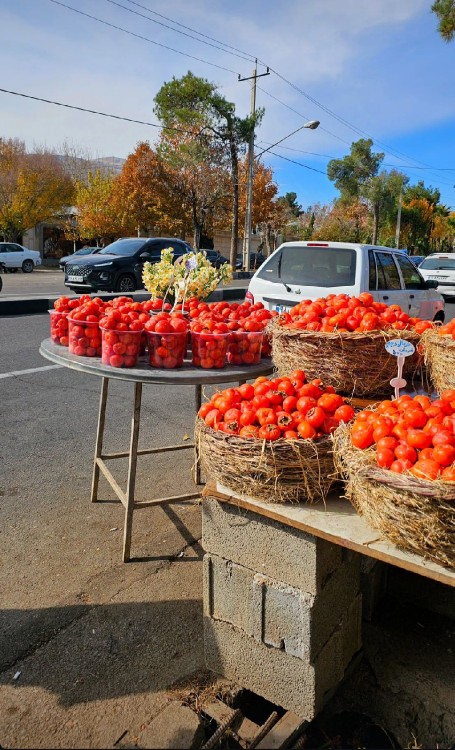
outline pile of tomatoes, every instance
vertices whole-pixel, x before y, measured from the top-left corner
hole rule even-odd
[[[447,335],[451,336],[454,341],[455,339],[455,318],[450,321],[444,325],[438,326],[437,330],[438,334],[443,335]]]
[[[343,294],[331,294],[324,298],[319,298],[313,301],[309,300],[304,300],[291,309],[289,313],[282,313],[279,317],[279,324],[292,329],[312,331],[325,333],[338,332],[369,332],[379,330],[412,330],[420,335],[428,328],[434,327],[434,323],[410,316],[397,305],[388,306],[384,303],[375,301],[372,295],[365,292],[356,297]]]
[[[167,313],[163,311],[151,317],[145,324],[148,340],[149,361],[152,366],[167,369],[173,369],[182,366],[187,352],[188,342],[188,323],[182,312]]]
[[[64,346],[68,346],[69,342],[68,333],[68,311],[62,312],[55,310],[50,310],[50,332],[51,340],[55,343]]]
[[[432,401],[425,395],[403,395],[393,401],[384,400],[373,410],[364,410],[358,413],[351,428],[351,438],[353,446],[360,449],[375,448],[377,466],[402,474],[408,473],[421,479],[455,481],[455,390],[448,390],[441,393],[440,398]]]
[[[95,357],[101,356],[101,333],[99,324],[100,320],[104,313],[104,303],[98,298],[93,299],[89,298],[83,300],[81,304],[77,307],[73,308],[68,317],[69,326],[68,331],[68,344],[70,353],[80,356]]]
[[[252,384],[247,383],[235,388],[229,388],[216,394],[199,408],[198,415],[211,429],[244,438],[274,441],[279,439],[294,440],[302,439],[315,440],[333,432],[341,422],[350,422],[355,416],[353,408],[330,386],[325,387],[319,379],[308,383],[302,370],[297,370],[288,377],[270,379],[260,377]]]

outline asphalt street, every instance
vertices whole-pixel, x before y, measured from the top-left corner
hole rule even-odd
[[[42,269],[36,269],[30,274],[25,274],[20,271],[16,273],[8,273],[2,274],[3,288],[0,294],[0,299],[17,299],[23,297],[31,297],[58,296],[64,294],[68,296],[78,296],[64,285],[64,274],[60,270]],[[249,285],[249,279],[234,279],[230,286],[245,288]]]

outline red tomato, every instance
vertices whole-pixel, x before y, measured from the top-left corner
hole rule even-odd
[[[316,431],[309,422],[305,418],[297,425],[297,431],[301,438],[306,439],[313,439],[316,435]]]
[[[413,467],[409,470],[411,474],[419,478],[429,480],[434,480],[440,475],[441,471],[441,466],[435,461],[431,459],[419,459]]]
[[[422,449],[430,447],[432,443],[432,439],[431,436],[421,430],[417,429],[409,429],[406,438],[408,445],[418,449]]]
[[[259,432],[259,438],[271,441],[278,440],[281,436],[281,430],[277,424],[267,423],[260,427]]]

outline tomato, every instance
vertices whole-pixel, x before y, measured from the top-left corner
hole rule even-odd
[[[322,426],[327,415],[323,408],[317,406],[308,410],[306,414],[306,419],[310,424],[313,428],[317,429]]]
[[[432,442],[433,446],[444,445],[455,446],[455,435],[449,431],[440,429],[432,437]]]
[[[343,404],[336,409],[334,413],[334,418],[339,422],[343,422],[347,423],[351,421],[355,416],[355,411],[351,406],[347,404]]]
[[[434,447],[433,453],[433,459],[439,464],[444,467],[448,467],[455,462],[455,447],[452,445],[447,445],[439,444]]]
[[[417,429],[409,429],[406,438],[408,445],[418,449],[422,449],[427,448],[431,446],[432,440],[431,436],[421,430]]]
[[[271,424],[275,423],[276,415],[274,410],[270,408],[259,408],[256,413],[256,418],[260,425],[263,426],[267,424]]]
[[[246,425],[241,428],[239,432],[240,437],[248,439],[255,439],[259,438],[259,430],[257,426],[251,425]]]
[[[236,408],[230,408],[225,412],[224,417],[224,421],[226,422],[230,422],[239,420],[240,416],[240,410]]]
[[[396,446],[394,451],[397,459],[410,461],[413,464],[417,461],[417,453],[416,449],[404,442]]]
[[[298,399],[297,404],[297,410],[305,415],[309,410],[317,406],[317,402],[316,399],[310,396],[303,396]]]
[[[313,439],[316,435],[316,431],[309,422],[305,418],[297,425],[297,431],[300,436],[304,439]]]
[[[377,450],[376,458],[378,466],[385,468],[389,468],[395,460],[395,455],[393,451],[387,448],[382,448]]]
[[[405,472],[412,468],[413,464],[412,462],[407,460],[397,459],[389,466],[390,470],[400,474]]]
[[[211,403],[207,401],[207,403],[202,404],[198,411],[198,416],[204,419],[210,410],[213,408]]]
[[[361,449],[365,449],[371,446],[374,442],[373,435],[373,431],[372,427],[367,426],[352,432],[351,436],[352,444],[356,447]]]
[[[326,412],[333,413],[341,406],[343,405],[343,398],[339,395],[335,393],[325,393],[319,397],[318,402],[318,406],[324,409]]]
[[[413,467],[409,470],[411,474],[417,477],[422,479],[433,480],[439,476],[441,472],[441,468],[439,464],[435,461],[431,459],[419,459]]]
[[[215,427],[219,423],[222,421],[222,415],[220,411],[216,408],[212,408],[206,415],[204,420],[207,426],[211,427]]]
[[[259,438],[271,441],[275,441],[281,437],[281,430],[277,424],[267,423],[260,427],[259,432]]]
[[[444,468],[441,474],[441,478],[445,480],[446,481],[455,482],[455,466],[449,466],[451,467]]]
[[[414,406],[405,409],[403,415],[405,423],[410,427],[415,428],[422,428],[426,425],[427,421],[427,416],[423,410]]]
[[[243,383],[245,384],[240,385],[238,390],[240,394],[243,399],[251,400],[253,398],[254,394],[254,389],[253,385],[248,383]]]
[[[249,426],[253,424],[256,420],[256,411],[253,409],[248,409],[240,412],[239,422],[240,426]]]
[[[378,449],[387,449],[394,450],[399,444],[398,439],[392,436],[386,436],[379,439],[376,444]]]
[[[289,413],[292,413],[292,411],[296,410],[297,406],[297,398],[292,395],[288,395],[283,401],[283,410]]]

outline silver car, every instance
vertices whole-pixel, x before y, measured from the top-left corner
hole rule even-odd
[[[419,271],[425,280],[436,281],[438,284],[437,289],[443,296],[453,300],[455,297],[455,253],[435,253],[426,257],[419,266]]]
[[[25,273],[31,273],[35,267],[41,265],[41,257],[39,252],[30,250],[16,243],[4,242],[0,242],[0,262],[5,266],[6,270],[14,270],[21,269]]]

